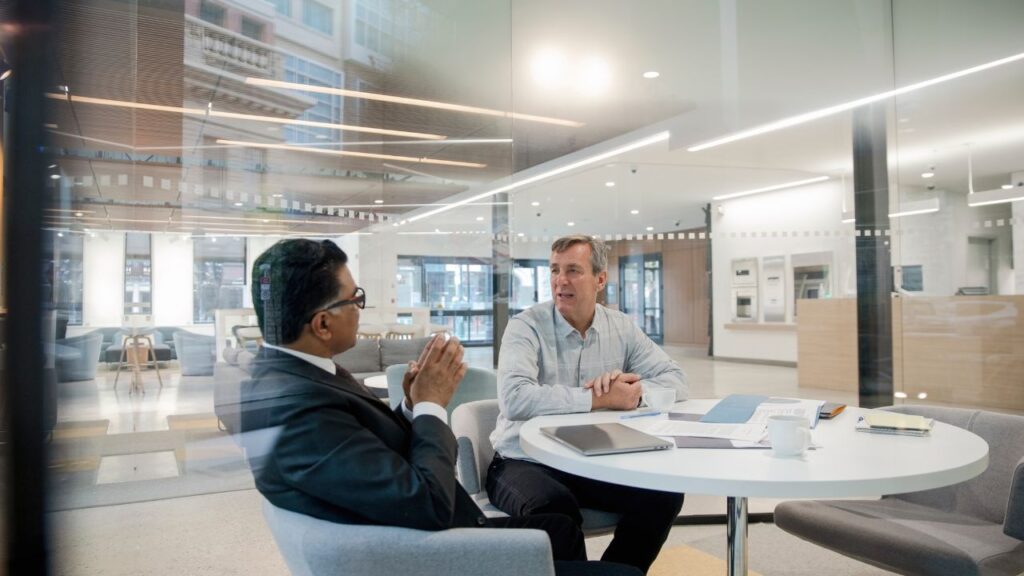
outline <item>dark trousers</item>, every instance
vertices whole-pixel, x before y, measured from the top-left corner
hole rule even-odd
[[[578,524],[568,516],[560,514],[538,514],[538,515],[501,518],[492,518],[488,520],[486,527],[497,528],[526,528],[543,530],[547,532],[552,548],[556,576],[638,576],[642,574],[631,566],[606,562],[587,562],[583,536]]]
[[[683,504],[683,495],[624,486],[583,478],[536,463],[513,459],[504,459],[496,454],[489,468],[486,487],[491,503],[512,516],[525,516],[550,513],[566,515],[578,526],[582,525],[581,507],[601,510],[620,514],[621,518],[615,530],[613,539],[602,557],[603,561],[632,565],[646,572],[657,556]]]

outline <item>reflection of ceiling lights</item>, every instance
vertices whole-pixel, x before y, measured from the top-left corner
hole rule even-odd
[[[713,200],[726,200],[761,193],[779,190],[828,180],[830,176],[820,176],[813,178],[795,181],[739,192],[726,194],[712,197]]]
[[[836,105],[779,120],[741,131],[687,148],[691,152],[695,152],[801,124],[867,105],[965,76],[1024,59],[1024,53],[1018,54],[954,72],[892,90]]]
[[[594,155],[547,170],[511,183],[506,185],[497,187],[453,203],[446,206],[417,215],[407,219],[411,222],[432,216],[459,206],[463,205],[504,192],[508,192],[576,169],[600,162],[627,152],[670,139],[671,133],[668,131],[662,131]]]
[[[531,201],[531,206],[536,207],[540,206],[540,202],[538,201],[533,201],[532,203]]]
[[[940,203],[938,198],[932,198],[927,200],[908,202],[901,202],[899,211],[888,214],[889,218],[897,218],[915,215],[919,215],[938,212],[940,209]]]
[[[412,98],[395,96],[329,87],[316,86],[259,78],[249,77],[245,79],[247,84],[291,89],[300,91],[329,94],[408,105],[507,118],[518,120],[552,124],[570,127],[583,127],[584,123],[569,120],[470,106]]]
[[[661,73],[651,70],[653,71],[647,71],[642,74],[643,78],[648,79],[655,79],[659,77]]]
[[[649,232],[654,230],[654,227],[652,226],[647,226],[646,229],[646,231],[650,231]]]
[[[1005,184],[1001,186],[1001,189],[1006,190],[1012,189],[1014,186],[1011,184]]]
[[[613,187],[617,184],[613,181],[609,181],[605,183],[606,188],[607,187]]]
[[[934,172],[935,168],[931,167],[926,171],[922,173],[921,172],[921,177],[925,179],[929,179],[934,177],[935,173]]]
[[[561,51],[549,47],[537,52],[531,62],[531,73],[535,83],[546,90],[574,90],[586,96],[597,96],[606,92],[611,82],[611,72],[607,62],[603,59],[596,56],[589,56],[571,64]]]
[[[571,227],[575,226],[575,222],[573,221],[569,221],[568,223],[567,221],[567,226]]]
[[[448,160],[434,159],[423,157],[415,157],[340,150],[324,149],[301,146],[293,146],[282,144],[265,143],[218,139],[216,143],[250,147],[292,151],[328,155],[353,157],[438,165],[475,168],[485,168],[486,164]]]
[[[338,124],[297,119],[255,115],[229,112],[214,110],[212,106],[201,108],[189,108],[158,105],[127,101],[94,98],[67,94],[47,93],[46,98],[69,101],[75,103],[101,105],[124,108],[163,112],[176,113],[193,116],[206,116],[282,124],[325,128],[343,131],[370,133],[374,134],[433,140],[442,140],[446,137],[441,135],[395,130]]]
[[[637,209],[632,209],[631,211],[630,209],[630,214],[634,215],[638,215],[639,214],[639,210]]]

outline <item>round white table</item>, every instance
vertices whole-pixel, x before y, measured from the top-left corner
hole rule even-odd
[[[857,432],[854,427],[858,417],[869,410],[850,407],[833,420],[821,420],[812,433],[813,442],[822,448],[809,451],[801,458],[775,458],[766,449],[682,449],[587,457],[541,434],[541,427],[619,421],[624,412],[598,412],[537,417],[525,423],[520,430],[521,446],[529,456],[546,465],[584,477],[629,486],[675,492],[727,496],[728,574],[734,576],[747,573],[747,497],[794,498],[833,498],[877,496],[926,490],[962,482],[983,473],[988,463],[988,444],[969,431],[936,422],[929,437],[918,437]],[[672,412],[706,413],[718,400],[692,400],[676,404]]]
[[[387,379],[386,375],[377,375],[375,376],[371,376],[364,379],[364,385],[371,389],[386,390],[388,389]]]

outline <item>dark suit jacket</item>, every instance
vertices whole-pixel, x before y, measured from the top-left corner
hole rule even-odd
[[[252,378],[242,383],[241,404],[241,424],[243,443],[257,430],[275,430],[276,440],[264,455],[249,446],[257,489],[277,507],[340,523],[388,525],[431,530],[485,525],[486,518],[455,478],[456,441],[449,427],[435,416],[422,416],[409,423],[399,408],[393,411],[339,367],[337,377],[295,356],[269,349],[262,349],[253,364]]]

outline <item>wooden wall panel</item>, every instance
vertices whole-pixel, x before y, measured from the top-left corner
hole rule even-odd
[[[846,391],[856,393],[858,389],[857,311],[855,298],[842,299],[797,300],[798,374],[798,383],[800,387],[822,388]]]

